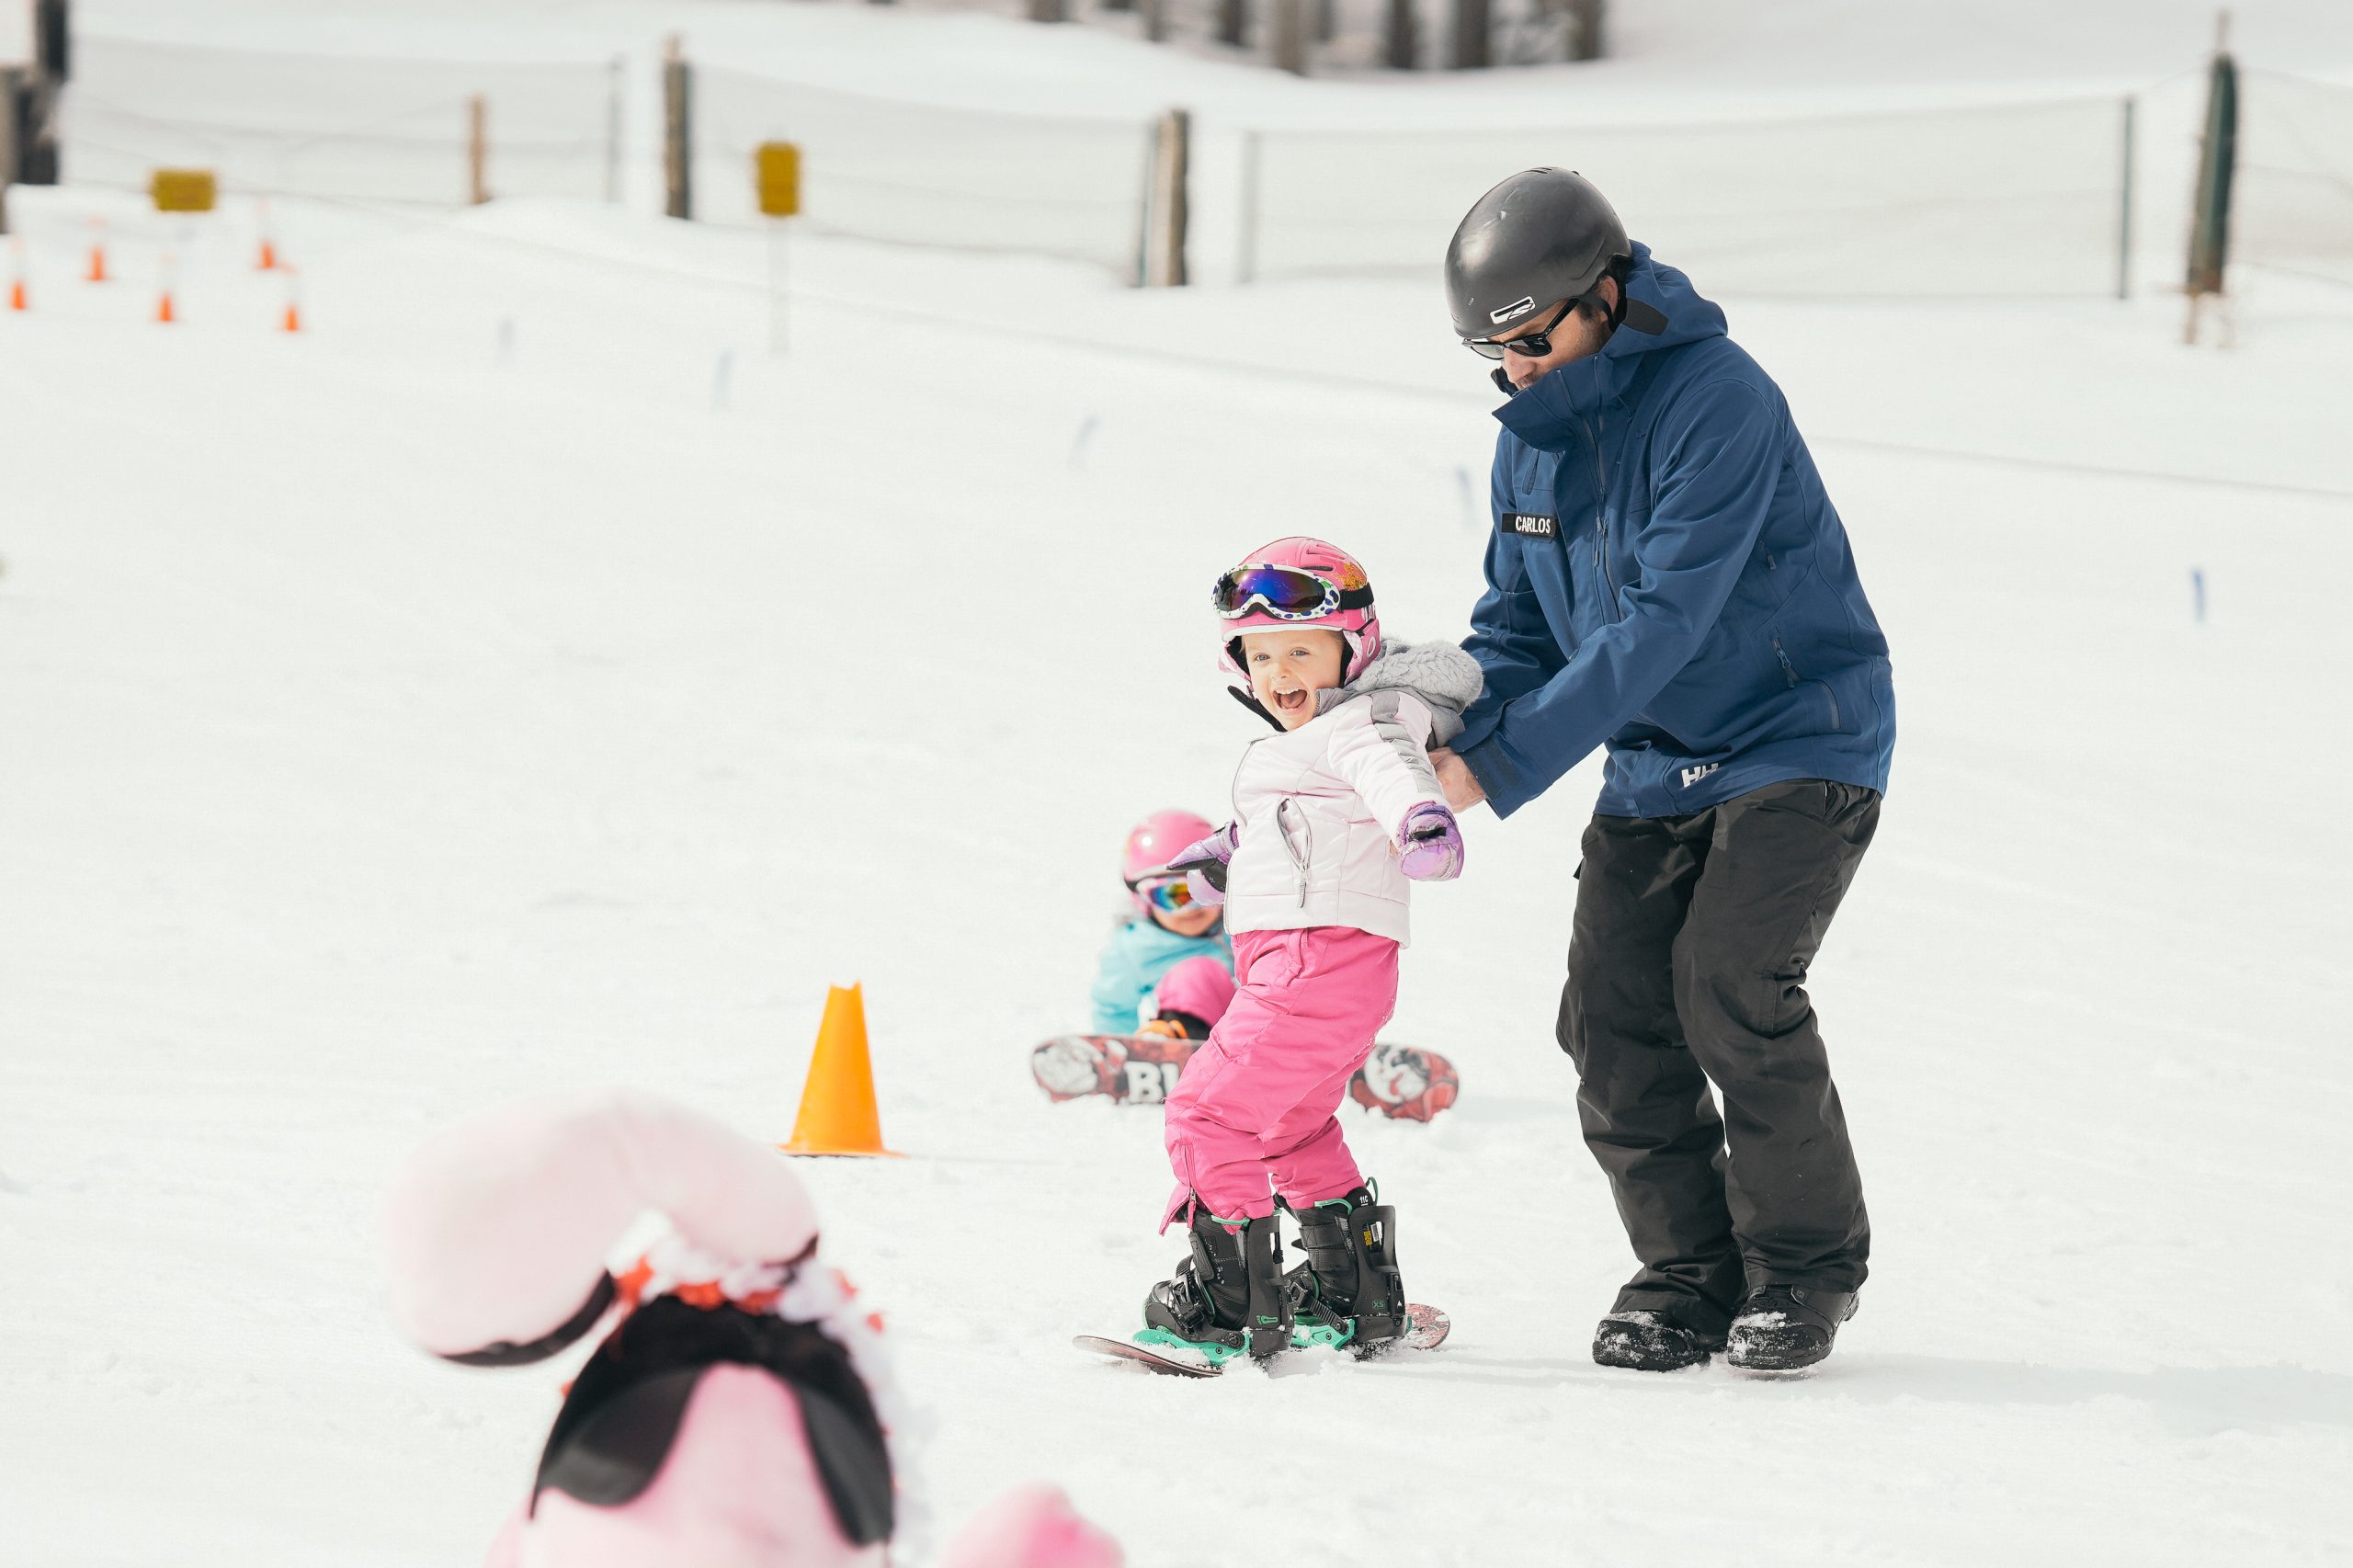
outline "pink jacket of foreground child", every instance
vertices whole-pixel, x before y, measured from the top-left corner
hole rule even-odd
[[[781,1157],[693,1111],[647,1096],[610,1093],[518,1102],[444,1132],[412,1157],[393,1183],[385,1223],[392,1313],[401,1332],[433,1354],[473,1366],[519,1365],[546,1358],[607,1324],[609,1330],[573,1381],[524,1504],[492,1545],[491,1568],[883,1568],[912,1512],[901,1438],[905,1425],[882,1353],[880,1320],[852,1308],[848,1284],[817,1261],[818,1223],[805,1189]],[[1122,1552],[1050,1485],[1019,1487],[977,1515],[938,1560],[942,1568],[1120,1568]],[[647,1210],[660,1210],[673,1229],[617,1279],[604,1267],[609,1249]]]

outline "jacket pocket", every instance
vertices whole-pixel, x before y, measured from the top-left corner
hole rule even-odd
[[[1845,733],[1841,705],[1835,691],[1827,681],[1809,678],[1802,675],[1786,651],[1780,634],[1777,631],[1770,636],[1771,645],[1789,688],[1794,690],[1803,686],[1816,688],[1826,706],[1830,733]]]

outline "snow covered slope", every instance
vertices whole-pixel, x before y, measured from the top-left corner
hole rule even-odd
[[[836,1257],[891,1316],[908,1385],[934,1417],[926,1481],[947,1520],[1027,1473],[1059,1479],[1147,1565],[1616,1562],[1733,1554],[1756,1562],[2324,1562],[2353,1554],[2353,1265],[2343,1253],[2352,858],[2326,787],[2350,762],[2353,332],[2342,292],[2260,279],[2233,353],[2178,348],[2178,302],[1854,307],[1730,301],[1733,330],[1782,381],[1836,496],[1895,652],[1903,731],[1885,825],[1815,973],[1877,1223],[1873,1279],[1832,1364],[1802,1383],[1603,1373],[1584,1345],[1629,1262],[1550,1030],[1590,767],[1508,824],[1472,818],[1466,881],[1422,898],[1394,1034],[1455,1057],[1466,1096],[1434,1126],[1347,1125],[1400,1210],[1409,1283],[1457,1324],[1442,1355],[1178,1386],[1086,1362],[1068,1335],[1122,1324],[1178,1249],[1150,1228],[1167,1183],[1152,1114],[1046,1103],[1026,1078],[1026,1046],[1077,1020],[1125,824],[1163,803],[1213,809],[1251,723],[1220,691],[1199,596],[1211,572],[1264,538],[1312,526],[1360,553],[1404,635],[1456,634],[1477,590],[1488,398],[1425,289],[1370,283],[1135,294],[1081,271],[827,243],[797,249],[790,353],[770,358],[757,243],[593,208],[496,206],[444,224],[306,209],[278,214],[312,330],[274,332],[282,284],[253,271],[243,212],[199,236],[173,330],[147,320],[159,242],[130,209],[75,191],[15,193],[36,309],[0,321],[0,1560],[36,1565],[467,1562],[526,1482],[563,1371],[461,1372],[395,1343],[375,1273],[374,1206],[391,1164],[443,1119],[525,1088],[622,1081],[680,1096],[762,1137],[785,1136],[827,983],[865,982],[892,1164],[808,1164]],[[111,214],[119,283],[74,281],[95,213]]]

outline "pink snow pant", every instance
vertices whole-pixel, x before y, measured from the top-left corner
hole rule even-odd
[[[1177,1182],[1161,1227],[1189,1215],[1196,1204],[1221,1219],[1258,1219],[1273,1213],[1275,1192],[1296,1208],[1347,1194],[1363,1181],[1334,1114],[1395,1006],[1399,948],[1396,941],[1346,926],[1241,933],[1233,938],[1238,991],[1207,1040],[1189,1061],[1165,1106],[1165,1142]]]

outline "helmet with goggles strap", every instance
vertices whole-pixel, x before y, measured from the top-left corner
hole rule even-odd
[[[1341,680],[1350,683],[1381,654],[1381,633],[1369,577],[1358,561],[1328,542],[1305,536],[1292,536],[1263,547],[1218,577],[1211,597],[1225,633],[1221,664],[1247,694],[1248,677],[1241,656],[1240,631],[1322,628],[1341,632],[1348,648]]]
[[[1182,810],[1164,810],[1149,815],[1131,829],[1122,848],[1121,875],[1140,914],[1157,906],[1166,913],[1183,913],[1187,902],[1182,877],[1165,874],[1166,864],[1191,845],[1216,831],[1206,819]]]

